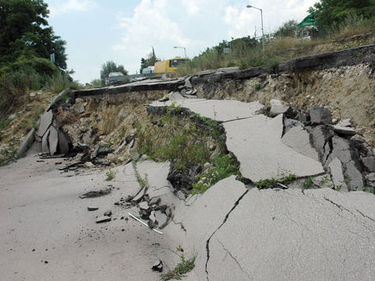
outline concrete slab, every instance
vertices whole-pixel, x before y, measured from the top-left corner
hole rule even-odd
[[[49,154],[50,153],[48,139],[49,141],[49,129],[44,135],[42,139],[42,152],[45,153]]]
[[[300,153],[317,161],[319,161],[319,156],[317,151],[311,146],[309,138],[309,134],[301,125],[297,125],[297,126],[291,128],[286,132],[282,138],[282,143],[293,149],[297,152]]]
[[[190,109],[193,113],[199,114],[203,117],[209,118],[213,120],[225,122],[227,121],[236,120],[253,116],[261,109],[264,107],[261,103],[257,102],[246,103],[238,101],[232,100],[215,100],[193,99],[186,99],[181,96],[175,94],[171,96],[169,101],[165,102],[161,102],[157,101],[150,104],[152,106],[169,106],[173,104],[186,108]]]
[[[294,174],[298,177],[317,175],[324,172],[321,163],[294,150],[286,145],[281,141],[282,129],[283,129],[282,116],[280,115],[272,119],[262,115],[258,115],[251,118],[223,124],[227,134],[227,146],[229,150],[235,154],[241,165],[240,170],[243,176],[255,182],[259,181],[262,179],[279,178],[283,175]]]
[[[342,191],[348,191],[348,188],[344,180],[344,173],[341,161],[337,158],[334,158],[328,166],[330,170],[330,173],[332,177],[333,182],[337,190],[340,186]]]
[[[63,132],[59,130],[58,136],[59,140],[59,145],[58,147],[59,153],[64,154],[69,152],[69,136]]]
[[[200,275],[204,270],[206,258],[206,242],[213,233],[218,229],[225,219],[227,215],[235,205],[237,201],[247,190],[243,183],[236,180],[234,176],[232,176],[219,182],[213,186],[202,195],[196,199],[197,200],[188,207],[182,208],[180,207],[176,209],[176,213],[174,219],[175,223],[181,223],[186,231],[182,242],[185,248],[189,250],[192,254],[196,255],[196,262],[195,271],[198,275],[194,277],[195,273],[192,273],[193,276],[191,280],[197,279],[198,280],[205,280],[204,275]],[[174,225],[170,224],[165,229],[165,231],[169,231],[173,230]]]
[[[344,135],[353,136],[356,134],[355,129],[351,127],[346,127],[339,125],[334,125],[333,127],[334,131],[338,134]]]
[[[332,124],[332,117],[331,112],[327,109],[326,108],[313,106],[313,107],[310,108],[309,112],[311,120],[311,124],[323,124],[325,125]]]
[[[331,152],[330,149],[326,149],[325,147],[326,145],[332,137],[334,133],[331,129],[325,126],[321,125],[314,127],[311,131],[312,143],[315,148],[318,152],[320,157],[325,160],[330,152]]]
[[[53,120],[53,115],[52,110],[50,110],[46,112],[40,117],[40,121],[38,129],[36,133],[38,136],[42,138],[47,131],[51,124],[52,124]]]
[[[363,176],[356,164],[353,160],[351,161],[345,165],[345,174],[347,183],[349,187],[350,191],[358,191],[356,190],[362,191],[364,188],[364,181]]]
[[[20,146],[17,151],[17,157],[23,157],[27,152],[30,147],[31,147],[35,140],[35,128],[32,128],[29,132],[24,140]]]
[[[364,166],[368,172],[375,172],[375,157],[365,157],[361,158],[361,159]]]
[[[302,280],[308,281],[325,280],[372,280],[375,275],[375,269],[373,265],[375,261],[375,238],[373,234],[375,230],[375,196],[363,193],[340,193],[329,189],[313,190],[305,190],[304,194],[299,190],[288,190],[282,191],[253,189],[247,193],[230,215],[226,223],[212,236],[209,247],[210,255],[207,265],[208,276],[204,270],[196,274],[200,280],[261,280],[265,281]]]
[[[57,153],[59,140],[59,134],[57,130],[52,125],[49,129],[49,133],[48,140],[50,153],[51,155],[55,155]]]

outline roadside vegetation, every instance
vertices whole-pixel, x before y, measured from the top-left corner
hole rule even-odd
[[[148,155],[152,160],[159,161],[170,161],[174,168],[184,173],[189,174],[192,170],[197,171],[195,178],[191,183],[190,189],[192,193],[202,193],[219,181],[231,175],[240,175],[238,161],[227,151],[225,143],[225,136],[222,132],[222,129],[218,123],[195,114],[189,115],[181,111],[180,107],[172,105],[168,107],[165,115],[161,117],[152,116],[142,124],[136,124],[137,131],[138,147],[138,151],[142,154]]]
[[[49,13],[47,4],[42,1],[22,0],[5,0],[0,2],[0,80],[0,165],[6,163],[14,159],[17,148],[22,140],[22,136],[28,133],[31,129],[36,127],[39,117],[48,105],[53,95],[67,88],[78,88],[78,84],[73,82],[70,76],[72,72],[67,70],[65,47],[66,42],[54,34],[53,28],[48,25],[47,17]]]
[[[241,69],[260,66],[268,66],[272,68],[277,67],[279,63],[298,57],[310,55],[356,47],[365,44],[371,44],[375,43],[375,35],[372,33],[375,28],[375,0],[354,1],[348,0],[340,1],[322,0],[309,9],[310,14],[316,18],[316,26],[298,26],[298,22],[291,20],[285,23],[272,34],[265,35],[264,39],[247,37],[235,39],[231,41],[223,41],[219,44],[211,48],[207,48],[203,53],[187,61],[186,64],[178,69],[178,76],[183,76],[191,74],[198,71],[228,67],[238,67]],[[363,35],[351,40],[350,39],[357,35]]]
[[[181,261],[176,266],[173,270],[169,269],[167,273],[163,274],[160,275],[160,280],[164,281],[171,280],[181,280],[182,277],[186,277],[186,275],[184,275],[194,269],[195,265],[195,261],[196,257],[193,257],[189,259],[186,259],[184,255],[184,251],[180,246],[176,248],[176,251],[171,251],[174,253],[178,255]]]

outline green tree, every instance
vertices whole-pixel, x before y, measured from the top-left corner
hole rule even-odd
[[[152,49],[151,53],[148,54],[146,58],[141,58],[141,64],[140,73],[142,73],[143,69],[148,67],[150,66],[154,66],[155,62],[159,61],[161,60],[157,58],[153,46]]]
[[[290,20],[286,22],[274,33],[275,38],[276,37],[300,37],[304,35],[304,28],[302,27],[298,27],[298,22],[295,20]]]
[[[319,3],[315,3],[313,7],[310,7],[309,11],[311,14],[316,13],[317,15],[317,25],[319,32],[324,33],[328,31],[332,25],[336,25],[341,23],[350,15],[356,14],[361,16],[368,17],[373,16],[375,11],[375,0],[321,0]]]
[[[125,69],[123,65],[117,65],[112,61],[107,61],[106,63],[102,65],[102,68],[100,72],[100,78],[103,86],[104,84],[105,86],[105,78],[112,72],[120,72],[126,76],[128,75],[128,71],[126,70]]]
[[[99,79],[95,79],[91,81],[90,84],[94,87],[99,87],[103,84],[101,84],[101,80]]]
[[[54,35],[52,27],[48,26],[47,18],[49,13],[48,6],[43,0],[0,0],[0,67],[16,61],[22,56],[29,58],[35,57],[49,59],[51,53],[55,53],[57,59],[56,64],[62,68],[66,69],[65,41],[59,39],[60,37]]]
[[[66,41],[59,39],[55,41],[53,47],[53,51],[55,55],[55,64],[59,67],[63,69],[67,69],[67,65],[66,60],[67,62],[67,56],[65,52],[66,48]]]

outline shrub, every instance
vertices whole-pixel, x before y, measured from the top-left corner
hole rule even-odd
[[[45,85],[45,89],[54,93],[59,93],[64,90],[68,88],[69,88],[70,84],[69,77],[68,75],[60,71],[48,79]]]

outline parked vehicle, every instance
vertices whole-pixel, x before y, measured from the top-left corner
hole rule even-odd
[[[144,75],[151,74],[155,73],[155,68],[154,66],[150,66],[148,67],[147,67],[142,70],[142,74]]]
[[[111,72],[105,80],[106,87],[107,86],[112,85],[116,85],[121,84],[126,82],[126,77],[123,73],[119,72]]]
[[[154,66],[155,68],[155,74],[171,73],[175,73],[176,72],[178,67],[182,65],[186,60],[187,59],[179,58],[175,58],[171,59],[162,61],[156,62]]]

